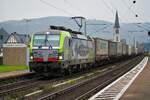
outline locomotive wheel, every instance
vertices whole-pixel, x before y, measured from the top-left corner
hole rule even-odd
[[[59,76],[64,76],[71,75],[71,73],[69,69],[65,68],[61,69],[60,68],[57,74]]]
[[[68,71],[65,67],[64,72],[65,77],[67,74],[68,76]]]
[[[60,74],[59,72],[60,76],[64,76],[65,74],[65,73],[64,69],[60,69]]]
[[[81,65],[76,65],[76,71],[79,72],[81,71]]]
[[[68,70],[68,75],[71,75],[72,73],[72,68],[70,67],[69,66],[67,72]]]

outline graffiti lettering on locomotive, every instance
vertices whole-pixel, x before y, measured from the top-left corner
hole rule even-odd
[[[73,58],[79,58],[77,57],[81,58],[85,58],[88,57],[88,52],[89,54],[88,50],[89,52],[89,48],[87,44],[87,41],[83,40],[76,39],[72,39],[71,44],[72,48],[71,46],[72,50],[71,49]]]

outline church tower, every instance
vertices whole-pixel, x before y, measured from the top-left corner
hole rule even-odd
[[[115,24],[113,28],[113,41],[116,42],[120,42],[120,34],[119,27],[120,29],[119,21],[118,12],[116,10],[115,23]]]

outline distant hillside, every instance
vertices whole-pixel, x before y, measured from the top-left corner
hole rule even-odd
[[[21,34],[28,33],[33,34],[31,33],[47,29],[51,25],[64,26],[72,29],[78,31],[78,27],[74,20],[68,17],[59,17],[55,16],[57,17],[48,17],[32,19],[31,20],[27,22],[24,20],[9,21],[3,22],[0,23],[0,27],[3,27],[6,31],[10,33],[15,32],[17,32]],[[88,35],[96,37],[104,38],[108,39],[112,39],[113,23],[101,20],[87,20],[87,31]],[[132,24],[124,23],[122,23],[121,26],[121,38],[126,38],[129,43],[129,38],[131,43],[133,40],[133,35],[130,35],[128,31],[139,30],[144,30]],[[141,33],[136,33],[136,40],[138,40],[140,42],[147,42],[148,40],[147,33],[148,32],[144,31]],[[141,25],[146,27],[150,27],[150,23],[142,23]],[[99,25],[88,25],[90,24],[101,24]],[[84,30],[83,28],[82,31]]]

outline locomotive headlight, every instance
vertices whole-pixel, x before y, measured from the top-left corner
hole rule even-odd
[[[33,56],[30,56],[30,59],[33,60]]]
[[[61,56],[59,56],[59,59],[62,60],[64,58]]]

